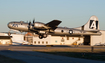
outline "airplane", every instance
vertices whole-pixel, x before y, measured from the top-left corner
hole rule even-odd
[[[37,34],[38,34],[40,39],[45,38],[49,35],[64,36],[70,36],[81,35],[79,36],[88,35],[101,35],[101,33],[99,29],[99,22],[97,17],[93,15],[94,16],[91,16],[88,22],[84,25],[80,27],[74,28],[60,27],[57,26],[63,21],[57,20],[53,20],[50,22],[45,24],[41,22],[35,22],[35,19],[33,19],[33,23],[30,22],[28,23],[21,21],[20,22],[14,21],[8,23],[7,26],[11,29],[18,30],[22,32],[31,32]]]

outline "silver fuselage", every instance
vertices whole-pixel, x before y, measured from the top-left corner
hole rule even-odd
[[[44,32],[48,32],[48,34],[55,35],[68,35],[66,36],[75,35],[100,35],[102,33],[99,32],[95,33],[97,32],[92,32],[79,29],[73,28],[62,27],[58,27],[50,33],[49,34],[48,30],[46,30],[35,28],[34,29],[32,27],[32,23],[30,28],[33,30],[29,30],[28,27],[29,27],[29,23],[26,23],[22,22],[24,23],[18,22],[9,22],[8,25],[9,28],[12,29],[21,31],[26,32],[33,32],[34,33],[42,31]],[[71,29],[73,32],[72,34],[68,33],[70,32]],[[35,22],[38,23],[40,22]],[[37,25],[38,25],[38,24],[37,23]]]

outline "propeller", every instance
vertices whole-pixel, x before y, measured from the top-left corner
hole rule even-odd
[[[29,25],[28,29],[30,29],[31,24],[31,20],[28,24]]]
[[[28,29],[30,30],[31,25],[31,21],[27,24],[29,25]],[[33,19],[32,28],[34,28],[35,19]]]
[[[35,23],[35,17],[33,20],[33,23]]]
[[[34,25],[35,21],[35,17],[33,20],[33,25],[32,23],[33,29],[34,27],[35,23]]]

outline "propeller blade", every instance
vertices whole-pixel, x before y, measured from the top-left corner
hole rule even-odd
[[[35,19],[33,19],[33,25],[35,23]]]
[[[31,25],[31,22],[29,22],[29,25]]]
[[[34,27],[35,23],[34,25],[35,21],[35,17],[33,20],[33,25],[32,23],[33,29]]]
[[[27,24],[29,25],[28,28],[29,29],[30,29],[31,21]]]

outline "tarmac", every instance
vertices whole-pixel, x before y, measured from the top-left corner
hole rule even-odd
[[[0,55],[4,55],[4,56],[16,59],[21,60],[27,63],[49,63],[47,62],[54,63],[105,63],[105,61],[102,61],[90,60],[85,59],[75,58],[70,57],[60,56],[49,54],[37,52],[27,51],[12,51],[6,50],[4,51],[0,51]]]
[[[13,46],[10,48],[16,48],[14,50],[10,49],[9,50],[7,45],[7,47],[2,46],[4,47],[0,47],[0,55],[4,55],[4,56],[16,59],[23,61],[27,63],[49,63],[47,62],[54,63],[105,63],[105,61],[90,60],[87,59],[75,58],[63,56],[61,56],[50,54],[42,53],[33,51],[27,48],[30,48],[28,47],[24,47],[28,49],[26,50],[25,50],[21,48],[20,49],[18,45],[18,47]],[[33,46],[32,48],[34,48]]]

